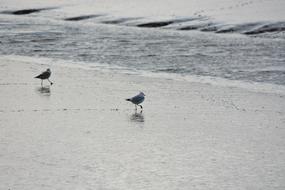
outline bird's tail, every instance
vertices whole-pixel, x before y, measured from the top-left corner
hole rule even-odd
[[[128,98],[127,100],[126,98],[126,101],[130,101],[132,100]]]

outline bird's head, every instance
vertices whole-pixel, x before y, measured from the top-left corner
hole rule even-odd
[[[50,72],[51,72],[51,70],[49,68],[45,71]]]
[[[138,94],[144,96],[146,95],[142,92],[141,92]]]

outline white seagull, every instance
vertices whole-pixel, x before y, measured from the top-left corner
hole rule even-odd
[[[48,68],[47,70],[43,72],[39,75],[33,78],[37,78],[41,79],[41,86],[43,86],[43,80],[47,79],[50,83],[52,86],[53,82],[50,81],[49,78],[51,74],[51,70]]]
[[[140,104],[144,101],[145,97],[145,94],[142,92],[139,93],[139,94],[131,98],[126,99],[126,101],[129,101],[133,103],[134,105],[135,103],[135,109],[137,109],[137,105],[138,106],[142,107],[140,108],[143,109],[142,105],[138,105]]]

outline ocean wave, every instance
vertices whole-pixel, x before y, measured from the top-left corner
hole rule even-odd
[[[284,32],[285,30],[285,22],[276,22],[274,23],[263,23],[259,25],[257,25],[254,29],[246,31],[245,33],[244,31],[244,34],[253,35],[265,33],[276,32]]]
[[[23,9],[16,10],[10,11],[12,10],[3,11],[0,13],[5,14],[21,15],[26,15],[39,12],[49,10],[55,9],[58,7],[48,7],[46,8],[39,8]]]
[[[99,14],[94,14],[92,15],[82,15],[74,17],[65,18],[64,20],[67,21],[78,21],[85,20],[98,17],[103,16]]]
[[[132,15],[115,15],[110,13],[97,12],[92,9],[83,13],[79,10],[68,13],[67,8],[62,8],[40,11],[35,14],[26,15],[0,14],[1,35],[0,39],[2,55],[9,55],[13,54],[20,55],[44,57],[90,63],[101,69],[110,68],[115,71],[138,72],[162,73],[192,76],[194,75],[225,78],[231,80],[235,80],[271,83],[284,86],[285,73],[280,70],[266,70],[267,66],[282,66],[284,62],[284,45],[285,34],[284,30],[285,22],[281,21],[229,22],[218,22],[216,17],[211,17],[204,12],[194,13],[187,16],[155,16],[151,17]],[[224,35],[223,33],[235,33],[244,35]],[[273,36],[277,36],[277,40],[266,39]],[[265,69],[259,73],[258,69]],[[29,10],[27,9],[14,9],[17,10]]]
[[[133,21],[141,19],[142,18],[130,17],[122,17],[124,18],[119,18],[103,19],[101,22],[101,23],[106,24],[111,24],[115,25],[125,23],[131,21]]]
[[[174,21],[160,21],[156,22],[152,22],[140,24],[136,25],[139,27],[154,28],[166,26],[174,23],[172,22]]]
[[[112,13],[102,13],[94,12],[90,14],[81,14],[77,15],[74,12],[73,16],[69,17],[61,18],[65,21],[83,21],[90,20],[90,23],[111,24],[113,25],[128,26],[146,28],[157,28],[170,29],[184,31],[190,31],[195,30],[203,32],[224,33],[235,33],[242,34],[250,36],[255,36],[260,34],[269,33],[273,34],[285,32],[285,20],[272,20],[266,21],[261,19],[258,21],[250,22],[248,21],[233,23],[229,21],[221,21],[213,17],[206,14],[200,14],[194,13],[193,15],[185,16],[177,16],[169,18],[157,17],[149,17],[145,16],[137,17],[135,15],[126,17],[124,16],[112,16]],[[44,17],[49,17],[53,19],[54,10],[58,14],[59,10],[64,9],[64,7],[48,7],[44,8],[36,8],[13,10],[5,10],[0,13],[5,14],[11,14],[21,16],[30,15],[28,14],[37,13],[34,17],[40,17],[42,11],[46,11],[43,14]],[[64,11],[61,15],[65,15]]]

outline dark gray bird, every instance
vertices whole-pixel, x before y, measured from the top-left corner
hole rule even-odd
[[[43,72],[39,75],[33,78],[37,78],[41,79],[41,86],[43,86],[43,80],[47,79],[50,83],[52,86],[53,82],[50,81],[49,78],[51,74],[51,72],[49,68],[47,70]]]
[[[142,107],[140,108],[143,109],[142,105],[138,105],[140,104],[144,101],[145,97],[145,94],[142,92],[139,93],[139,94],[131,98],[126,99],[126,101],[129,101],[133,103],[134,105],[135,103],[135,109],[137,109],[137,105],[138,106]]]

